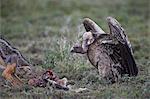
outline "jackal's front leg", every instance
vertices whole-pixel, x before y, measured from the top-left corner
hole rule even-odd
[[[14,74],[15,72],[16,67],[16,63],[12,63],[14,64],[8,64],[5,70],[3,71],[2,76],[7,80],[14,86],[20,86],[22,83],[20,79]]]

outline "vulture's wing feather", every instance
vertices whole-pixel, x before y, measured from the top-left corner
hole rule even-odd
[[[110,55],[110,57],[116,59],[114,60],[118,60],[118,61],[121,65],[122,69],[123,67],[123,72],[129,74],[129,76],[136,76],[138,73],[138,69],[136,65],[135,61],[132,55],[132,49],[131,49],[129,41],[128,42],[127,37],[124,33],[124,29],[121,26],[117,20],[111,17],[108,17],[107,19],[110,30],[110,35],[118,41],[118,44],[114,46],[112,55]]]
[[[106,34],[94,21],[89,18],[86,18],[83,20],[83,24],[85,28],[86,32],[92,31],[91,32],[94,34],[92,35],[96,37],[96,38],[102,34]]]
[[[130,49],[131,53],[132,51],[132,49],[130,41],[129,41],[127,36],[126,36],[124,28],[123,28],[119,22],[115,19],[111,17],[107,17],[108,24],[110,29],[110,34],[114,37],[120,42],[123,44],[125,44],[126,43]]]
[[[138,69],[136,65],[135,61],[131,53],[130,49],[127,44],[120,44],[119,48],[120,47],[121,60],[122,58],[121,63],[121,64],[125,69],[128,75],[129,73],[129,76],[136,76],[138,73]]]

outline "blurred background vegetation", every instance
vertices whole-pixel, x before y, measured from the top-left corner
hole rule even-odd
[[[98,97],[111,98],[111,97],[118,98],[148,98],[150,93],[150,87],[148,87],[150,84],[150,36],[150,0],[0,0],[0,35],[4,37],[20,50],[35,66],[46,68],[51,68],[58,73],[60,77],[66,77],[69,79],[74,81],[78,87],[86,87],[94,91],[86,93],[76,94],[73,93],[61,94],[64,97],[68,96],[73,97],[79,96],[86,97],[90,96],[90,98]],[[134,56],[139,68],[139,76],[135,78],[124,78],[123,82],[111,85],[102,85],[98,78],[98,74],[96,70],[90,64],[85,57],[78,55],[73,55],[69,53],[70,49],[74,42],[76,42],[84,31],[83,27],[81,24],[83,18],[88,17],[92,19],[98,23],[107,33],[109,30],[105,19],[108,15],[116,18],[122,25],[124,27],[133,47],[134,52]],[[45,92],[36,89],[33,91],[39,93],[41,92]],[[5,95],[9,94],[5,92],[0,92]],[[24,91],[25,94],[28,94],[29,92]]]

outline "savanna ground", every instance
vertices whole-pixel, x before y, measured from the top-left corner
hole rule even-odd
[[[83,88],[85,87],[89,89],[89,91],[81,93],[69,92],[71,91],[66,92],[55,90],[51,91],[46,88],[38,88],[28,89],[26,85],[21,91],[10,89],[0,89],[0,98],[10,98],[14,97],[14,99],[27,98],[56,98],[73,99],[87,98],[91,99],[95,98],[102,99],[100,98],[112,99],[110,98],[119,99],[135,99],[150,98],[150,0],[0,0],[0,35],[4,36],[13,45],[17,47],[23,54],[32,63],[38,68],[51,68],[55,72],[61,77],[66,77],[70,80],[74,82],[76,88],[82,87]],[[139,76],[131,78],[125,77],[121,79],[118,83],[112,84],[107,84],[99,79],[98,73],[96,69],[91,65],[85,56],[70,53],[70,49],[73,44],[78,40],[84,31],[83,26],[81,25],[83,17],[89,17],[96,21],[106,32],[110,32],[109,31],[105,18],[108,16],[112,16],[118,19],[125,29],[133,48],[134,52],[134,56],[139,69]]]

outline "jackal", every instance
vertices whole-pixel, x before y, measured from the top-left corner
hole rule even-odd
[[[11,82],[12,85],[17,85],[22,83],[21,78],[20,80],[19,75],[20,77],[24,75],[28,75],[31,74],[31,65],[23,56],[19,50],[14,47],[8,42],[5,40],[1,38],[0,39],[0,69],[3,70],[2,76],[7,80],[10,82]]]

